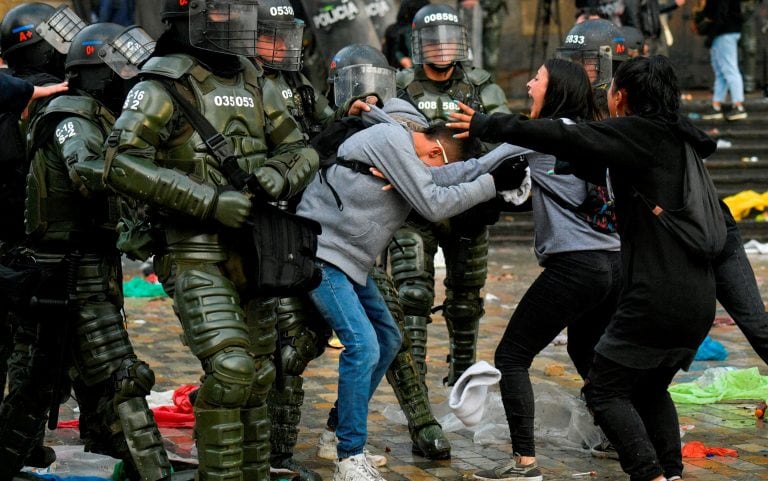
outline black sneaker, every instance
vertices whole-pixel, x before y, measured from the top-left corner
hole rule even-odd
[[[705,112],[701,114],[701,120],[723,120],[724,116],[721,108],[710,107],[710,109]]]
[[[518,457],[516,457],[508,463],[499,465],[492,469],[488,470],[481,470],[474,473],[473,478],[479,481],[542,481],[543,477],[536,461],[527,465],[522,465],[518,464]]]
[[[739,106],[733,108],[729,111],[725,115],[726,120],[730,121],[746,119],[748,116],[743,106]]]
[[[617,451],[609,441],[605,441],[590,449],[591,455],[596,458],[605,459],[619,460],[619,456]]]

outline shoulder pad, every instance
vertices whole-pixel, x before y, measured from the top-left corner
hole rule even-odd
[[[466,71],[467,79],[473,84],[479,86],[483,84],[491,81],[491,76],[490,72],[480,68],[471,68]]]
[[[148,60],[141,69],[140,74],[147,74],[160,76],[174,79],[178,79],[191,70],[197,63],[191,56],[183,54],[171,54],[160,57],[153,57]]]
[[[240,57],[241,64],[243,68],[244,78],[245,82],[249,85],[253,86],[258,87],[259,78],[264,76],[264,71],[262,67],[249,60],[245,57]]]
[[[408,85],[414,81],[415,75],[413,69],[405,69],[399,70],[396,74],[396,84],[398,89],[404,89]]]
[[[75,115],[89,119],[93,119],[100,112],[100,105],[94,98],[83,96],[62,95],[55,98],[47,105],[43,115],[46,116],[57,113],[63,113]]]

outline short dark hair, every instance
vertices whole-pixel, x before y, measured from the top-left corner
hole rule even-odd
[[[430,123],[422,132],[429,140],[438,139],[442,145],[446,150],[446,155],[451,161],[462,160],[466,160],[478,156],[480,152],[480,142],[473,138],[465,139],[457,139],[453,137],[457,132],[455,129],[449,128],[444,120],[438,120]]]
[[[544,66],[548,74],[548,82],[543,104],[539,117],[546,118],[566,117],[575,121],[580,120],[595,120],[597,116],[597,109],[594,101],[592,89],[588,76],[582,64],[556,58],[551,58],[545,61]]]
[[[655,55],[650,57],[637,57],[624,61],[619,67],[614,75],[613,84],[614,90],[622,90],[626,91],[628,109],[631,114],[643,117],[660,117],[670,121],[676,118],[680,107],[680,93],[678,79],[673,66],[667,57],[660,55]]]

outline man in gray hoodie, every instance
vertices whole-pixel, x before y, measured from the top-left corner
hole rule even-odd
[[[392,98],[380,109],[376,107],[362,114],[364,123],[369,127],[351,136],[337,149],[340,162],[324,169],[307,188],[297,209],[298,214],[319,221],[323,229],[318,241],[317,255],[322,272],[322,282],[309,296],[345,347],[340,357],[338,390],[339,422],[336,432],[339,440],[337,448],[338,461],[333,480],[383,481],[377,469],[369,464],[363,452],[367,437],[368,402],[399,349],[401,337],[398,327],[388,310],[384,300],[369,274],[377,256],[383,251],[412,208],[432,222],[456,215],[479,203],[492,199],[498,190],[513,187],[496,185],[503,176],[502,160],[524,153],[521,148],[505,145],[480,158],[454,163],[449,161],[465,158],[468,145],[453,139],[451,130],[441,124],[428,126],[426,120],[410,103]],[[366,174],[368,166],[377,168],[387,180]],[[384,190],[385,183],[390,183],[393,188]]]

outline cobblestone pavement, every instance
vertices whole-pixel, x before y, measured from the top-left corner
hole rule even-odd
[[[690,425],[683,441],[699,440],[708,446],[728,447],[738,449],[739,458],[721,457],[685,460],[685,480],[690,481],[750,481],[768,478],[768,432],[764,423],[754,418],[755,399],[736,403],[704,405],[678,405],[681,425]],[[390,462],[381,470],[388,481],[412,480],[421,481],[470,479],[474,470],[490,467],[510,456],[511,448],[508,442],[488,445],[475,444],[472,431],[461,429],[447,433],[452,445],[452,460],[430,461],[411,454],[411,444],[406,426],[390,420],[384,414],[398,405],[390,386],[384,381],[371,401],[369,419],[369,444],[372,452],[386,454]],[[187,383],[196,383],[200,374],[199,362],[179,342],[180,329],[167,299],[128,299],[126,305],[129,331],[140,357],[150,363],[157,376],[156,391],[170,390]],[[496,344],[517,301],[540,270],[529,247],[492,247],[488,282],[486,288],[486,315],[481,324],[478,359],[492,362]],[[296,458],[317,471],[328,481],[333,475],[333,463],[316,457],[316,443],[324,426],[327,413],[335,398],[338,350],[328,349],[323,357],[313,362],[306,373],[306,397]],[[539,461],[546,481],[574,479],[574,474],[594,471],[593,480],[627,480],[616,461],[594,458],[584,451],[564,448],[555,436],[544,436],[537,439]],[[720,362],[695,362],[690,371],[678,373],[675,383],[697,379],[706,368],[718,366],[758,367],[762,374],[768,375],[768,369],[754,353],[737,328],[727,323],[727,316],[720,308],[710,336],[724,344],[729,353],[727,360]],[[567,396],[578,396],[580,381],[567,356],[565,345],[553,345],[547,347],[533,363],[531,374],[537,390],[553,383]],[[448,391],[440,383],[446,373],[447,331],[442,317],[437,314],[429,328],[429,367],[428,382],[431,400],[438,410],[444,407]],[[184,456],[192,445],[190,429],[163,429],[168,449]],[[762,281],[768,276],[768,256],[751,256],[764,299],[768,296],[768,285]],[[48,441],[54,444],[77,444],[77,431],[61,429],[48,434]],[[553,414],[537,412],[537,422],[545,426]],[[61,419],[72,419],[72,403],[62,408]],[[441,277],[439,278],[437,303],[442,301]]]

